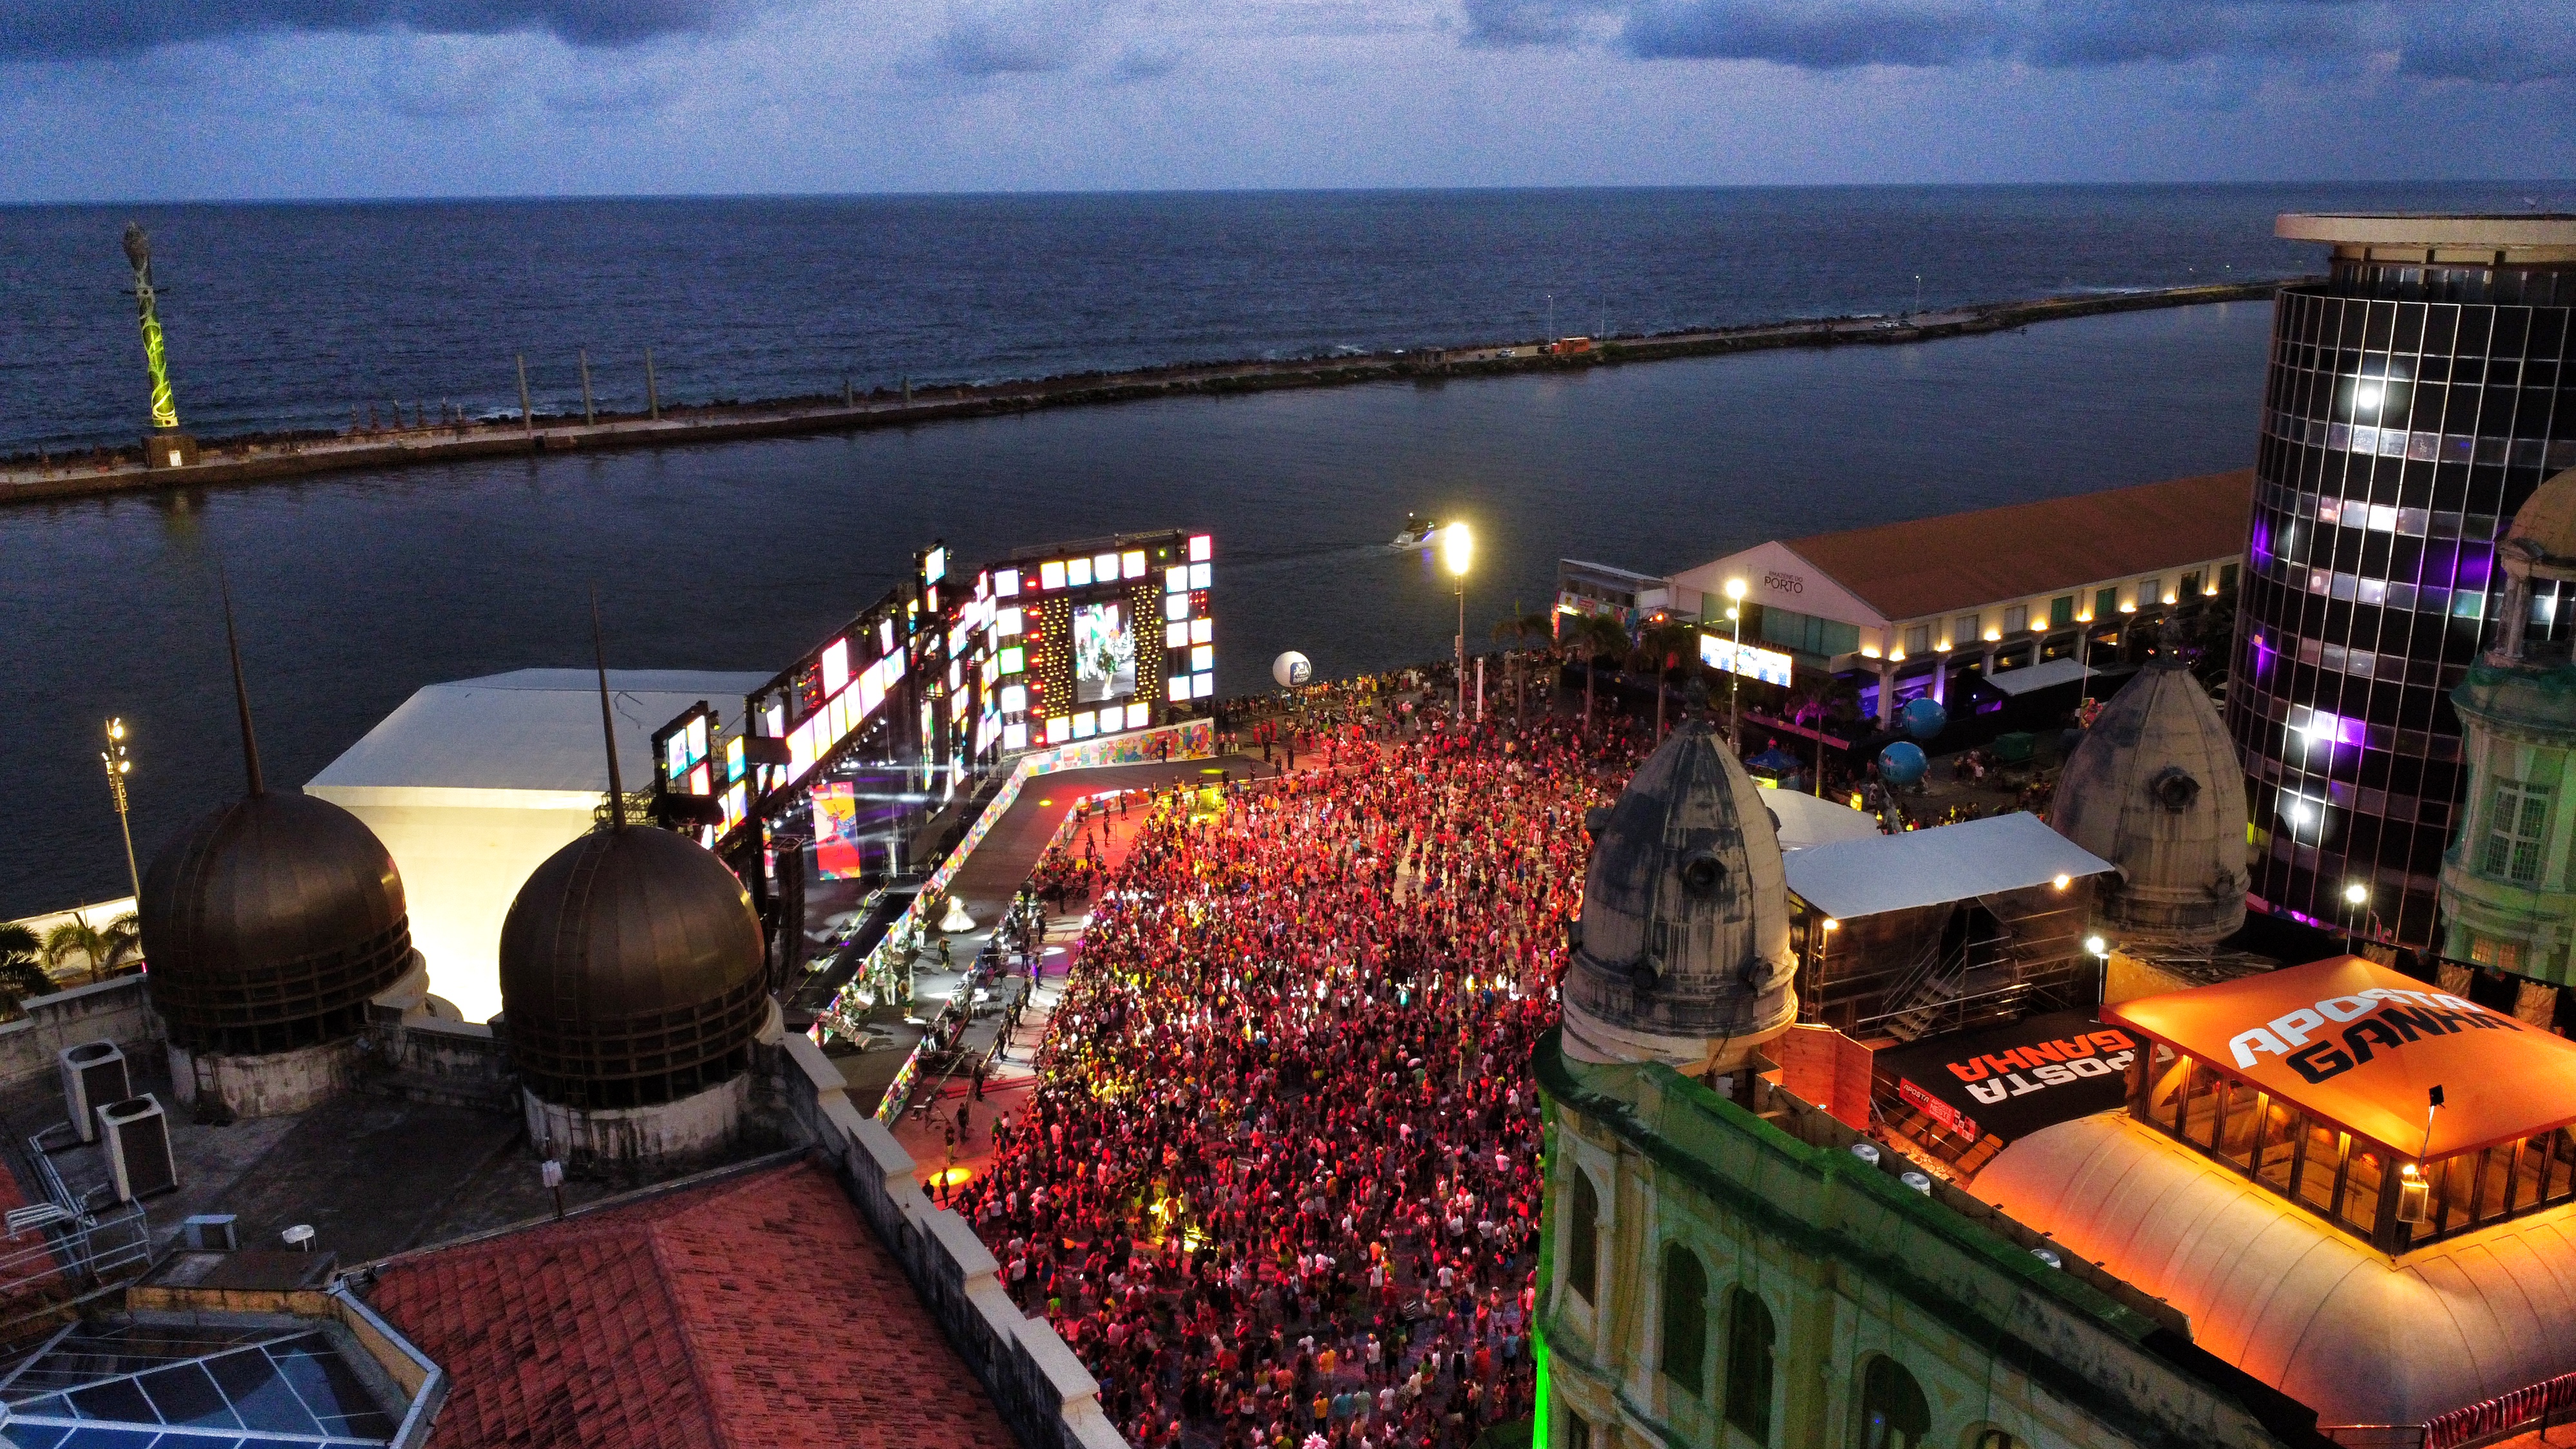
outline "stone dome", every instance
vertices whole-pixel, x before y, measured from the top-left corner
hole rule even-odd
[[[2226,728],[2203,687],[2178,663],[2167,657],[2152,662],[2115,695],[2069,758],[2055,788],[2048,821],[2061,835],[2119,869],[2096,889],[2095,913],[2114,945],[2189,950],[2211,946],[2241,927],[2245,912],[2247,815],[2245,778]]]
[[[504,922],[498,950],[505,1039],[524,1086],[542,1100],[579,1108],[621,1108],[668,1102],[725,1081],[743,1069],[769,1010],[763,934],[747,891],[726,865],[696,843],[657,827],[638,825],[592,832],[555,852],[521,886]]]
[[[2526,542],[2542,558],[2576,562],[2576,469],[2569,469],[2545,481],[2516,513],[2505,534],[2509,540]]]
[[[176,1046],[225,1055],[258,1055],[298,1049],[354,1035],[364,1028],[368,999],[400,981],[413,960],[404,890],[389,851],[363,822],[338,806],[304,794],[255,794],[206,816],[152,858],[137,905],[150,994]]]
[[[1785,877],[1775,824],[1760,789],[1730,751],[1694,717],[1674,732],[1639,769],[1618,801],[1587,821],[1594,839],[1576,946],[1564,989],[1567,1048],[1577,1059],[1603,1061],[1661,1060],[1689,1073],[1724,1068],[1793,1023],[1796,1011]]]

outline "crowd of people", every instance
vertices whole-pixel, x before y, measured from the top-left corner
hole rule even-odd
[[[1528,1057],[1556,1016],[1567,923],[1581,904],[1584,810],[1614,797],[1648,743],[1624,721],[1465,725],[1385,708],[1374,687],[1287,724],[1305,769],[1160,797],[1104,880],[1038,1055],[1038,1085],[999,1133],[991,1166],[958,1197],[1024,1309],[1045,1312],[1100,1383],[1102,1405],[1139,1449],[1376,1449],[1467,1445],[1489,1424],[1528,1417],[1535,1385],[1528,1338],[1540,1203],[1539,1119]]]

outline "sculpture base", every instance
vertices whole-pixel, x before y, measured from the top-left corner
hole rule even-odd
[[[176,430],[151,432],[143,438],[143,451],[146,468],[155,470],[195,466],[199,460],[199,446],[193,436]]]

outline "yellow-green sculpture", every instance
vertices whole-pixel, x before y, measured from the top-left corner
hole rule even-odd
[[[166,367],[163,334],[155,311],[155,294],[151,279],[149,242],[139,224],[129,222],[123,236],[123,247],[133,267],[139,318],[151,380],[151,405],[152,427],[162,430],[174,430],[180,425]]]

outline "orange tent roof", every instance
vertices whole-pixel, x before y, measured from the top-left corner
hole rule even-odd
[[[2576,1123],[2576,1043],[2353,956],[2344,956],[2210,986],[2129,1001],[2106,1009],[2105,1016],[2404,1157],[2437,1159]],[[2427,1093],[2437,1086],[2445,1095],[2426,1149]]]

